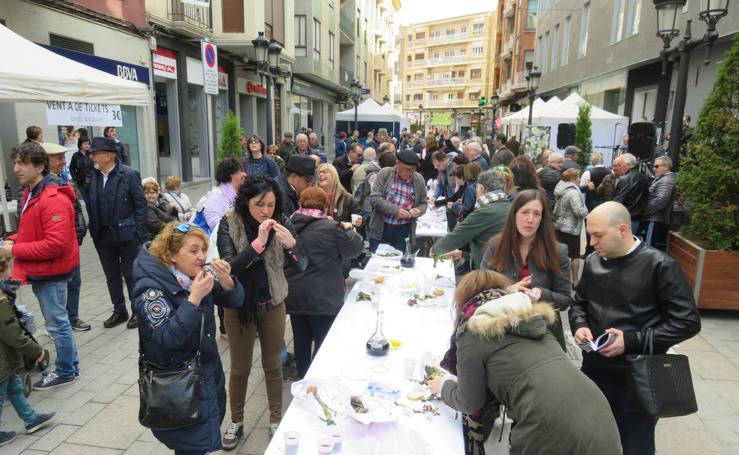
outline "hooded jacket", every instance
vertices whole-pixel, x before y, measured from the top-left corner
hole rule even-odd
[[[76,195],[72,186],[61,182],[58,177],[48,174],[31,190],[26,186],[19,206],[22,210],[18,232],[7,239],[15,242],[11,251],[15,259],[12,277],[20,280],[39,281],[66,278],[79,264],[79,249],[75,229],[75,214],[72,202],[76,200]]]
[[[215,338],[214,304],[230,308],[238,308],[242,305],[244,293],[243,288],[234,278],[237,287],[227,292],[216,282],[210,294],[203,298],[198,307],[188,302],[189,292],[182,288],[175,278],[149,251],[149,244],[145,244],[140,250],[133,267],[134,295],[133,309],[140,321],[139,328],[140,355],[153,363],[163,366],[174,366],[193,358],[200,344],[203,382],[200,389],[202,421],[194,425],[176,430],[151,430],[157,439],[173,450],[214,451],[221,449],[220,425],[225,414],[226,397],[225,390],[225,378]],[[203,320],[203,337],[200,343],[200,327]]]
[[[574,455],[618,455],[622,454],[618,430],[608,403],[597,387],[579,371],[559,347],[555,339],[547,330],[547,325],[554,322],[555,313],[551,306],[545,303],[532,304],[529,298],[520,292],[482,303],[469,320],[456,330],[457,382],[448,380],[442,386],[442,401],[463,413],[471,414],[482,408],[486,400],[486,391],[490,390],[506,407],[509,416],[517,422],[510,436],[510,454],[521,455],[563,454]],[[475,298],[485,298],[484,292]]]
[[[556,230],[567,234],[579,236],[582,229],[582,224],[588,212],[579,189],[575,183],[571,182],[560,181],[555,188],[554,192],[555,196],[555,202],[553,214],[554,222],[554,226]]]
[[[21,326],[15,311],[16,292],[19,286],[19,282],[6,279],[0,279],[0,383],[5,381],[12,375],[19,371],[24,365],[24,359],[31,363],[40,355],[42,349],[39,345]]]
[[[343,261],[357,256],[363,251],[363,238],[353,230],[343,231],[336,221],[308,216],[298,212],[292,216],[291,220],[296,231],[300,237],[300,241],[308,261],[307,268],[303,271],[293,268],[285,272],[289,287],[289,292],[285,301],[288,313],[293,314],[335,316],[341,308],[344,300],[345,286],[342,265]]]

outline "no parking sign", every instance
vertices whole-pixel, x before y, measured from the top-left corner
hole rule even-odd
[[[206,94],[218,95],[218,76],[217,53],[217,48],[214,44],[202,39],[201,44],[201,55],[203,67],[204,83],[204,90]]]

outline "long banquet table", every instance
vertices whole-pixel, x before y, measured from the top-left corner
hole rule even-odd
[[[451,261],[439,262],[435,267],[431,258],[417,258],[414,268],[400,268],[398,259],[374,256],[363,271],[355,270],[351,274],[358,280],[346,297],[345,302],[303,381],[293,384],[293,390],[302,383],[325,384],[325,388],[336,386],[355,394],[366,392],[369,383],[389,384],[402,391],[399,401],[416,409],[427,403],[439,408],[439,416],[411,412],[409,408],[389,403],[398,419],[394,422],[363,424],[348,415],[352,407],[338,407],[337,426],[329,426],[301,400],[294,398],[284,415],[280,426],[264,454],[279,455],[285,453],[283,432],[289,431],[300,432],[298,455],[318,454],[317,441],[338,432],[343,436],[341,454],[374,455],[386,454],[443,455],[464,454],[461,417],[440,401],[406,401],[410,389],[418,392],[420,385],[408,379],[405,365],[416,358],[415,379],[423,378],[423,364],[437,364],[447,348],[453,328],[453,313],[454,272]],[[378,305],[384,311],[383,332],[392,345],[385,357],[372,357],[366,353],[365,344],[375,331],[376,312],[373,306]],[[429,295],[444,289],[444,295],[412,307],[407,302],[414,294]],[[356,301],[359,292],[374,293],[373,301]],[[374,278],[380,274],[385,278],[383,283],[375,285]]]

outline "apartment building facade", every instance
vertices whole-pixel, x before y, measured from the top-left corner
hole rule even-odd
[[[660,53],[663,43],[657,36],[657,14],[652,2],[644,0],[615,0],[610,2],[575,0],[539,0],[539,12],[535,62],[542,72],[538,93],[545,98],[556,95],[562,98],[575,91],[588,98],[595,105],[609,111],[629,117],[632,122],[644,117],[654,121],[660,127],[666,125],[669,132],[677,74],[677,65],[669,65],[667,74],[663,77]],[[694,124],[705,99],[713,88],[718,64],[730,46],[734,35],[739,29],[739,16],[734,5],[731,12],[718,23],[719,40],[713,45],[711,63],[704,65],[705,47],[700,47],[692,52],[689,72],[690,76],[685,113],[691,116]],[[684,32],[686,20],[692,19],[692,37],[701,37],[707,28],[699,18],[700,1],[689,0],[678,14],[677,23],[680,30]],[[672,44],[676,44],[680,38],[675,38]]]
[[[486,12],[415,24],[401,27],[400,32],[398,71],[402,86],[401,100],[403,109],[412,123],[422,124],[426,128],[446,129],[463,133],[476,126],[481,118],[477,112],[480,98],[492,96],[492,84],[494,69],[493,60],[495,45],[493,40],[496,25],[494,12]]]
[[[381,0],[376,2],[372,17],[372,31],[373,41],[370,53],[371,80],[369,85],[371,97],[381,105],[391,100],[392,92],[391,93],[394,64],[398,57],[395,51],[395,39],[399,27],[395,20],[396,14],[401,5],[400,0]]]
[[[534,50],[539,5],[542,0],[498,0],[496,14],[497,32],[495,36],[496,50],[495,59],[495,71],[493,79],[493,89],[500,97],[501,115],[518,110],[523,106],[528,104],[526,74],[534,67],[535,48]]]

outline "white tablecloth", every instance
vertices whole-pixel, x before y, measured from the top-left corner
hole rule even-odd
[[[404,378],[403,365],[406,358],[417,358],[416,376],[422,378],[422,357],[437,363],[448,347],[453,327],[453,311],[454,271],[450,261],[440,262],[435,269],[431,258],[418,258],[413,269],[397,268],[400,260],[375,257],[370,260],[364,271],[354,271],[362,277],[347,296],[345,303],[308,372],[305,379],[340,385],[354,392],[364,390],[370,381],[379,381],[403,389],[402,402],[407,389],[418,386]],[[342,454],[373,455],[433,455],[451,455],[464,453],[461,419],[456,412],[438,400],[429,403],[439,408],[440,416],[430,416],[411,413],[402,408],[397,408],[402,414],[396,422],[364,425],[345,415],[337,417],[338,426],[328,426],[296,399],[292,400],[265,454],[278,455],[284,452],[283,431],[296,431],[300,433],[299,455],[317,454],[317,440],[329,436],[338,429],[344,436]],[[383,332],[387,340],[399,342],[401,346],[392,348],[385,357],[371,357],[366,353],[365,344],[375,331],[376,313],[371,302],[357,302],[356,297],[360,290],[365,291],[371,290],[378,293],[384,314]],[[407,306],[408,297],[416,293],[428,294],[439,288],[445,289],[444,297],[424,303],[429,306]],[[374,286],[372,278],[379,274],[385,276],[385,283]],[[366,378],[357,380],[357,372],[365,374]],[[421,408],[422,402],[414,402],[417,408]]]
[[[416,228],[416,237],[445,237],[447,233],[446,207],[440,207],[433,209],[429,208],[417,221]]]

